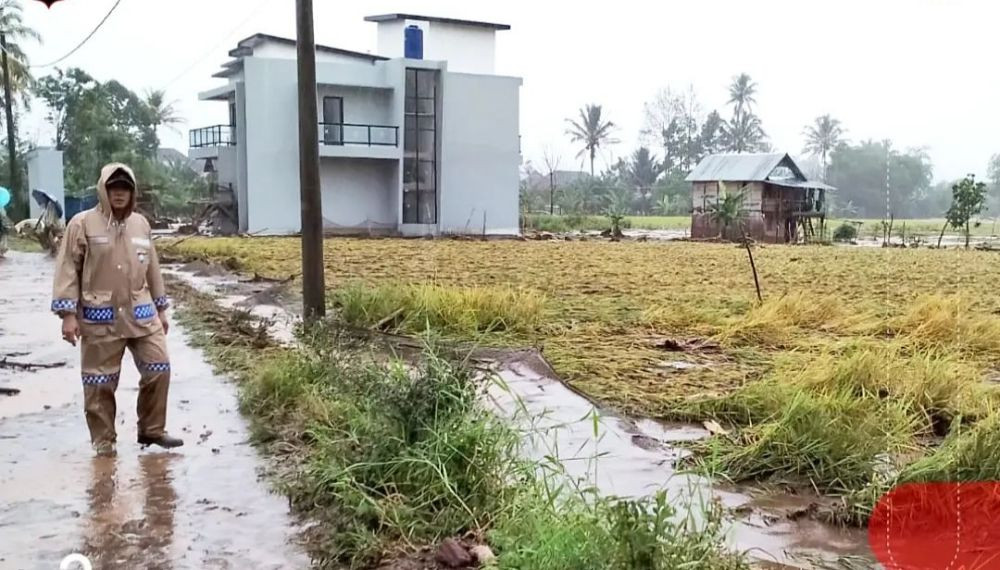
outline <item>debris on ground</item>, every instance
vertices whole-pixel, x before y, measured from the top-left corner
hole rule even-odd
[[[31,372],[36,369],[47,369],[58,368],[66,366],[66,362],[50,363],[23,363],[11,361],[6,357],[0,360],[0,369],[6,369]]]
[[[0,387],[0,395],[9,396],[14,396],[20,394],[21,391],[19,389],[6,387]]]
[[[449,568],[464,568],[470,566],[473,562],[473,557],[467,548],[454,538],[446,538],[439,546],[435,558],[440,563]]]
[[[721,350],[719,343],[706,339],[678,339],[666,337],[658,337],[650,340],[650,345],[655,348],[673,352],[711,352]]]

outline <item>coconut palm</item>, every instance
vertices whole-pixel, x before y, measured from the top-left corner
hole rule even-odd
[[[176,126],[184,122],[177,112],[173,102],[166,101],[166,93],[162,90],[148,90],[145,95],[145,103],[149,108],[151,115],[151,123],[157,131],[161,125],[177,132]]]
[[[742,73],[734,79],[729,88],[730,98],[728,102],[734,105],[734,115],[738,115],[744,112],[752,112],[752,105],[756,103],[755,95],[756,95],[758,86],[747,73]]]
[[[579,120],[566,119],[570,126],[566,132],[574,143],[581,142],[583,146],[577,156],[589,155],[591,176],[594,177],[594,166],[597,150],[602,147],[619,142],[611,136],[616,124],[602,118],[602,105],[589,104],[579,110]]]
[[[751,112],[745,111],[734,115],[732,120],[725,122],[722,126],[722,132],[729,151],[739,153],[760,151],[766,147],[765,141],[766,135],[762,127],[760,118]]]
[[[8,56],[8,67],[10,74],[11,90],[15,96],[20,95],[26,104],[29,89],[33,81],[28,64],[28,58],[21,45],[27,40],[42,42],[40,34],[24,23],[23,18],[22,6],[19,0],[0,0],[0,31],[3,35],[5,44],[4,49]]]
[[[816,118],[813,125],[808,125],[804,130],[806,141],[804,152],[811,154],[820,158],[822,167],[822,180],[826,182],[829,168],[828,157],[831,151],[843,141],[844,130],[841,126],[841,122],[827,114]]]

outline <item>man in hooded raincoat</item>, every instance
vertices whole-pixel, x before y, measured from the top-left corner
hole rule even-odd
[[[169,327],[165,311],[168,303],[149,224],[143,216],[134,212],[137,188],[134,172],[125,164],[109,164],[102,169],[98,186],[99,205],[74,216],[67,226],[56,264],[53,291],[52,311],[61,317],[63,339],[74,345],[80,339],[85,412],[92,443],[99,454],[113,454],[115,450],[116,390],[120,376],[121,362],[126,346],[131,352],[141,375],[137,407],[139,444],[171,448],[183,445],[182,440],[167,435],[165,427],[170,368],[165,336]]]

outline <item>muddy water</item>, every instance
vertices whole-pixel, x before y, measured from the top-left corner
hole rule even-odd
[[[96,458],[90,448],[84,419],[76,349],[58,340],[58,321],[48,313],[51,261],[40,255],[10,253],[0,265],[0,355],[15,353],[19,362],[67,362],[66,368],[23,372],[0,371],[0,386],[15,386],[23,391],[16,397],[0,397],[0,569],[56,569],[64,556],[77,551],[90,557],[96,569],[307,568],[310,560],[295,542],[297,532],[284,498],[271,494],[259,475],[264,464],[248,443],[248,427],[238,412],[234,387],[213,373],[198,351],[187,345],[184,330],[175,323],[168,340],[173,367],[168,428],[185,439],[185,446],[173,452],[140,449],[135,442],[135,408],[138,374],[127,356],[118,392],[118,458]]]
[[[629,418],[606,412],[595,413],[593,403],[566,387],[539,354],[529,351],[504,352],[484,351],[477,360],[501,380],[489,386],[488,397],[498,412],[524,427],[524,454],[534,458],[558,457],[557,475],[577,481],[583,486],[595,486],[601,494],[628,497],[648,496],[664,488],[681,508],[717,497],[733,514],[727,532],[732,546],[771,568],[837,568],[840,559],[851,558],[853,568],[865,567],[870,556],[865,533],[859,530],[841,530],[795,515],[804,512],[816,498],[757,492],[744,488],[724,488],[703,477],[679,472],[676,464],[687,454],[682,444],[709,436],[703,427],[687,424],[666,424],[646,419]],[[219,295],[219,303],[228,306],[246,306],[246,300],[260,294],[260,284],[241,283],[230,276],[196,276],[174,269],[170,271],[202,291]],[[276,305],[255,305],[253,313],[278,319],[279,336],[288,335],[288,323],[295,322],[289,311]]]
[[[500,412],[526,427],[525,452],[535,458],[557,457],[566,476],[587,485],[594,485],[602,494],[634,498],[651,495],[664,488],[682,511],[715,498],[734,513],[745,513],[731,520],[728,532],[730,545],[759,561],[779,563],[785,567],[813,568],[819,563],[834,565],[843,557],[862,560],[870,558],[866,535],[862,530],[842,530],[805,518],[791,519],[809,507],[813,498],[752,492],[748,489],[726,489],[703,477],[677,471],[677,462],[687,454],[679,444],[706,437],[710,434],[699,426],[630,419],[606,411],[597,413],[591,403],[565,386],[537,353],[523,352],[495,360],[493,368],[501,380],[489,388],[488,395]]]

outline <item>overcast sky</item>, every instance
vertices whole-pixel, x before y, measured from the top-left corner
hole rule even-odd
[[[643,105],[662,87],[695,88],[705,108],[725,107],[727,83],[738,73],[747,72],[759,83],[758,109],[776,150],[801,152],[803,126],[825,112],[843,121],[851,140],[891,138],[898,147],[925,146],[933,160],[936,179],[951,179],[973,171],[983,176],[989,156],[1000,151],[1000,75],[994,71],[1000,3],[993,0],[624,0],[597,3],[563,0],[507,1],[432,0],[315,0],[317,43],[363,51],[375,51],[376,25],[362,21],[367,14],[403,12],[508,23],[513,30],[498,33],[497,73],[523,77],[521,127],[525,157],[540,165],[543,148],[551,148],[562,157],[561,168],[576,168],[582,163],[565,135],[565,119],[586,103],[601,103],[623,141],[604,155],[605,160],[633,151],[643,119]],[[212,76],[237,41],[258,31],[294,38],[294,0],[123,0],[119,9],[87,45],[61,65],[81,67],[102,80],[116,78],[132,89],[165,88],[187,122],[181,130],[227,121],[223,104],[197,101],[196,93],[221,84]],[[115,0],[62,0],[49,11],[37,0],[24,0],[27,23],[43,34],[45,44],[25,46],[33,64],[44,64],[66,53],[94,26]],[[42,145],[50,144],[52,129],[45,123],[40,103],[23,124],[24,136]],[[163,131],[163,145],[186,150],[186,134]],[[52,68],[39,68],[34,73],[42,76]]]

